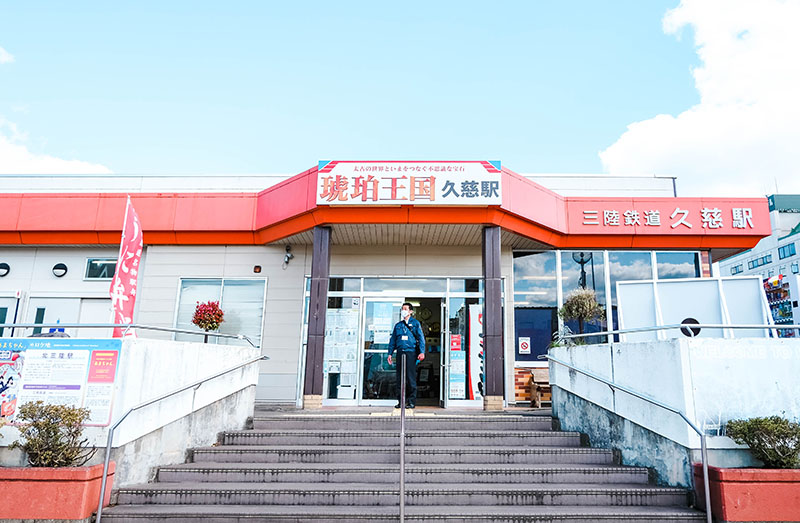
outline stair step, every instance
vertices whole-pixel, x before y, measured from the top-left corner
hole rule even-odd
[[[361,463],[377,464],[399,463],[399,447],[376,446],[354,447],[350,445],[330,445],[304,448],[291,445],[224,445],[222,446],[197,448],[193,450],[193,462],[198,463]],[[488,446],[470,446],[442,448],[406,447],[406,463],[455,463],[540,464],[545,463],[614,464],[614,455],[611,450],[585,447],[549,447],[505,446],[500,448]]]
[[[528,430],[547,431],[552,430],[552,418],[547,416],[473,415],[475,416],[417,415],[406,419],[406,428],[413,430],[431,430],[450,429],[455,430],[478,429],[507,430]],[[313,414],[309,415],[257,416],[252,420],[254,430],[272,429],[279,425],[282,429],[293,429],[297,428],[369,430],[392,429],[397,430],[400,424],[399,416],[357,415],[340,415]]]
[[[269,465],[254,463],[192,463],[159,468],[158,481],[162,483],[171,482],[304,482],[331,483],[363,482],[392,484],[398,482],[399,464],[384,464],[377,466],[373,464],[273,464]],[[646,484],[648,480],[647,468],[635,467],[571,465],[552,465],[444,464],[438,465],[406,464],[406,481],[410,483],[450,483],[457,482],[486,483],[635,483]]]
[[[106,510],[103,514],[104,519],[118,523],[141,523],[145,521],[167,521],[171,523],[195,523],[201,518],[204,523],[252,523],[256,521],[265,521],[287,523],[301,523],[306,521],[340,523],[347,521],[372,522],[398,521],[398,506],[355,507],[316,505],[301,507],[294,505],[255,506],[251,505],[177,505],[173,506],[155,505],[120,505]],[[448,523],[476,522],[499,523],[585,523],[597,521],[617,521],[627,523],[694,522],[706,521],[704,514],[687,508],[648,506],[611,507],[597,506],[508,506],[490,507],[473,505],[440,507],[420,506],[407,506],[406,519],[410,521],[444,521]]]
[[[589,505],[612,506],[688,506],[688,493],[686,489],[647,486],[639,484],[623,484],[605,485],[580,483],[525,485],[498,483],[476,484],[443,483],[439,484],[408,484],[406,490],[407,505]],[[210,483],[187,482],[178,484],[150,484],[119,489],[119,504],[217,504],[290,505],[357,505],[362,506],[397,505],[399,489],[394,485],[378,485],[362,483],[311,484],[307,483]]]
[[[223,432],[222,441],[223,445],[316,445],[399,446],[399,431],[382,431],[310,430],[250,430]],[[464,430],[466,431],[407,431],[406,436],[407,446],[435,446],[484,445],[505,446],[525,445],[530,446],[580,446],[580,434],[576,432],[521,431]]]

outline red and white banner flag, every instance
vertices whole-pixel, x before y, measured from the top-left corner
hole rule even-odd
[[[141,224],[128,196],[122,233],[119,255],[114,276],[110,289],[110,295],[112,302],[112,322],[116,324],[132,324],[137,288],[138,275],[143,246],[143,240]],[[118,328],[114,328],[113,337],[123,337],[123,332],[127,336],[135,336],[133,329]]]

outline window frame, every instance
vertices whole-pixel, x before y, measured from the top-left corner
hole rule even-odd
[[[83,281],[109,281],[113,280],[114,274],[116,271],[116,267],[118,262],[118,258],[96,257],[88,257],[86,260],[84,273],[83,274]],[[114,273],[109,277],[90,277],[88,273],[89,273],[89,268],[93,261],[98,261],[113,262],[114,268]]]
[[[232,277],[210,276],[193,276],[189,277],[178,277],[176,292],[176,297],[174,303],[174,312],[172,325],[175,330],[179,328],[177,324],[180,307],[180,299],[184,281],[197,280],[216,280],[220,281],[219,294],[216,300],[220,302],[220,306],[224,309],[222,302],[222,298],[225,280],[232,281],[258,281],[263,282],[262,315],[260,324],[258,346],[262,346],[265,327],[266,315],[266,306],[268,286],[268,277]],[[175,342],[178,333],[173,331],[172,338]],[[198,331],[198,335],[203,335],[202,331]],[[210,338],[214,334],[209,334]]]
[[[796,247],[794,241],[778,247],[778,251],[779,259],[784,259],[796,255]]]

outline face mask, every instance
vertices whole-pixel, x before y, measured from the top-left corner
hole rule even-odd
[[[407,310],[401,310],[401,314],[403,319],[405,319],[409,317],[411,313],[411,311]]]

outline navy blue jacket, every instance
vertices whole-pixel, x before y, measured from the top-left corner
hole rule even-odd
[[[396,350],[399,352],[415,352],[418,354],[425,352],[425,338],[419,321],[410,316],[407,324],[402,319],[394,327],[390,339],[388,353],[392,356]]]

